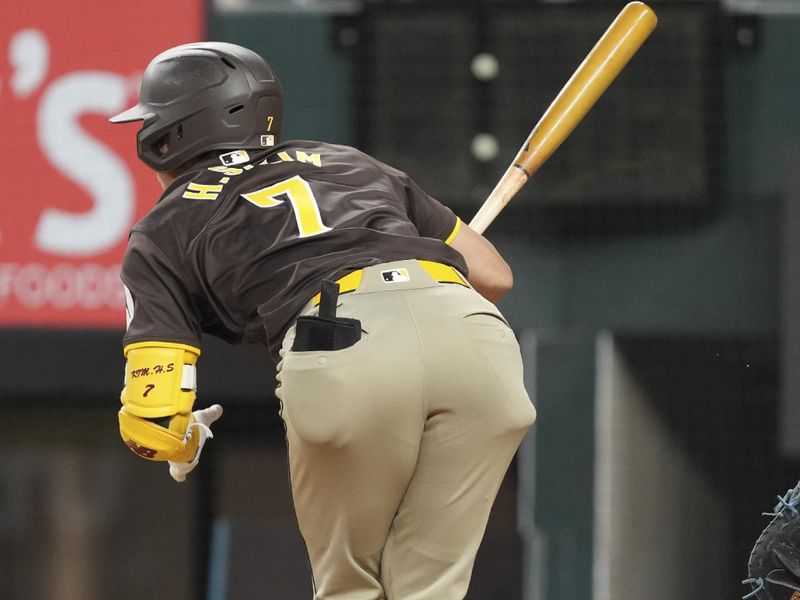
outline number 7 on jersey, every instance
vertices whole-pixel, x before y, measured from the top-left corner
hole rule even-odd
[[[309,184],[299,176],[295,176],[250,193],[242,194],[242,197],[251,203],[261,208],[269,208],[281,205],[284,201],[276,197],[283,195],[288,198],[293,211],[299,232],[299,237],[303,238],[317,235],[332,230],[322,222],[317,201]]]

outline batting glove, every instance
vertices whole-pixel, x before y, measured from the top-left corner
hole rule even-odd
[[[216,420],[220,418],[223,412],[222,406],[217,403],[205,409],[193,411],[193,421],[189,426],[187,433],[190,436],[198,436],[198,445],[197,450],[192,460],[188,462],[176,462],[168,461],[170,474],[176,482],[184,482],[187,476],[198,464],[203,447],[208,438],[214,438],[210,427]]]

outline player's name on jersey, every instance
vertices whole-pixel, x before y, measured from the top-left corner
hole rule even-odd
[[[224,186],[230,179],[255,168],[254,164],[245,164],[241,167],[231,166],[234,164],[249,163],[250,157],[244,149],[221,155],[220,159],[223,165],[208,167],[207,170],[221,175],[218,181],[213,184],[194,182],[189,183],[182,197],[186,199],[199,200],[216,200],[222,191]],[[310,153],[300,150],[285,150],[269,156],[257,164],[257,166],[267,166],[292,162],[298,162],[322,168],[322,161],[320,153]]]

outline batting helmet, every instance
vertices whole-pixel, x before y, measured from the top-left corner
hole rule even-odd
[[[143,74],[138,105],[108,119],[113,123],[144,121],[143,125],[137,136],[138,157],[156,171],[171,172],[209,150],[260,148],[274,145],[278,140],[281,131],[283,97],[280,83],[270,65],[255,52],[234,44],[219,42],[202,42],[177,46],[158,55],[149,63]]]

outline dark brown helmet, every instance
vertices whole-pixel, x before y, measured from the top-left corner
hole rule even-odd
[[[156,171],[167,172],[172,171],[210,150],[263,148],[277,144],[281,132],[283,95],[279,81],[269,64],[255,52],[234,44],[219,42],[202,42],[178,46],[161,53],[150,62],[142,77],[139,104],[109,119],[113,123],[144,121],[143,125],[137,136],[138,157]]]

